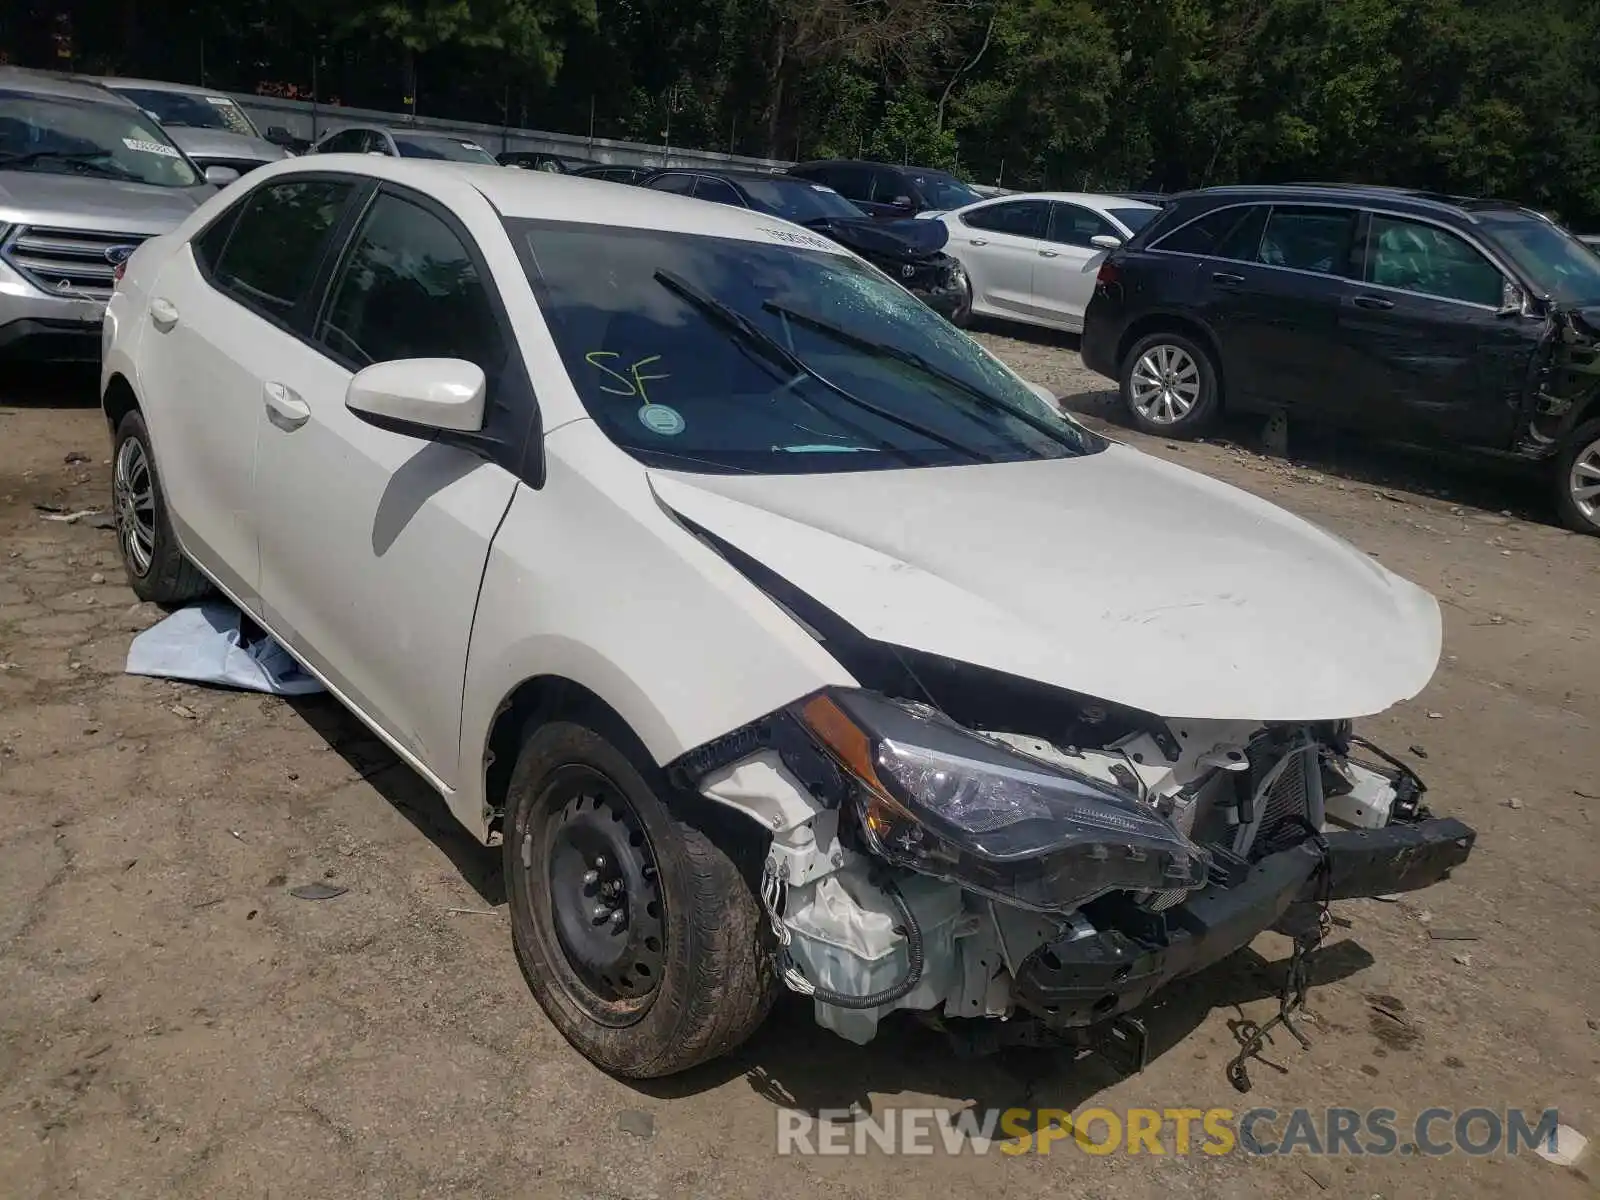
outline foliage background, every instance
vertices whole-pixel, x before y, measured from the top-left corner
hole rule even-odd
[[[789,158],[849,155],[949,166],[978,181],[1014,187],[1145,187],[1164,190],[1231,181],[1364,180],[1501,196],[1533,204],[1583,229],[1600,228],[1600,0],[1067,0],[230,0],[14,0],[0,6],[0,55],[15,63],[155,76],[241,91],[265,90],[375,108]]]

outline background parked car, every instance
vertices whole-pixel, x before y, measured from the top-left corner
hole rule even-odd
[[[967,316],[968,289],[958,261],[941,251],[949,234],[939,223],[904,220],[897,222],[875,221],[829,187],[806,179],[763,171],[663,169],[640,181],[640,186],[763,212],[809,228],[849,248],[907,288],[938,312],[959,323]]]
[[[316,145],[314,153],[372,153],[395,157],[436,159],[493,165],[499,165],[494,157],[473,141],[452,135],[408,129],[394,129],[375,126],[348,126],[330,134]]]
[[[915,216],[922,213],[949,211],[984,199],[981,194],[948,172],[935,169],[851,160],[819,160],[788,167],[787,174],[822,183],[832,188],[872,217],[891,219]]]
[[[99,357],[103,315],[117,269],[148,238],[171,230],[214,192],[197,169],[137,105],[93,83],[0,66],[0,358],[54,361],[95,361]]]
[[[499,163],[504,166],[558,173],[574,173],[584,168],[597,165],[593,160],[541,151],[507,151],[496,156]]]
[[[572,172],[573,175],[627,184],[636,184],[655,172],[656,168],[643,166],[612,164],[602,164],[583,168]]]
[[[1548,217],[1516,205],[1387,188],[1299,186],[1214,188],[1175,197],[1159,216],[1101,265],[1081,345],[1085,365],[1118,380],[1131,418],[1144,429],[1172,434],[1197,434],[1222,410],[1283,410],[1396,438],[1482,449],[1545,464],[1553,472],[1560,515],[1574,529],[1600,535],[1600,258]]]
[[[984,201],[933,218],[949,230],[948,251],[960,261],[970,290],[970,312],[1075,332],[1081,330],[1085,309],[1094,290],[1096,273],[1108,250],[1114,249],[1161,211],[1157,207],[1117,196],[1069,193],[1034,193]]]
[[[261,165],[291,157],[284,144],[293,140],[286,130],[275,126],[271,137],[263,135],[243,109],[231,99],[218,93],[185,85],[137,79],[107,78],[96,81],[136,104],[157,120],[173,140],[203,171],[216,165],[243,175]]]

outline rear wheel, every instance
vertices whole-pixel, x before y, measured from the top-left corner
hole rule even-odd
[[[777,990],[771,955],[760,943],[764,926],[758,898],[727,852],[675,804],[662,802],[667,784],[591,727],[556,721],[538,728],[525,742],[511,780],[504,829],[504,859],[516,954],[530,988],[552,1022],[586,1057],[618,1076],[645,1078],[674,1074],[730,1051],[747,1039],[765,1018]]]
[[[1195,341],[1181,333],[1164,331],[1141,338],[1127,354],[1121,368],[1121,395],[1133,423],[1146,432],[1176,436],[1196,436],[1212,424],[1221,403],[1217,369],[1209,353]]]
[[[148,431],[142,413],[134,409],[120,420],[114,438],[112,482],[113,511],[119,550],[130,587],[141,600],[167,604],[184,602],[202,597],[210,590],[210,582],[185,556],[172,529]]]
[[[1563,523],[1574,531],[1600,536],[1600,419],[1587,422],[1574,431],[1557,460],[1555,474],[1557,507]]]

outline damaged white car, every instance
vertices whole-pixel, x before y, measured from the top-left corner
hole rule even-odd
[[[665,1076],[731,1050],[752,1033],[783,986],[813,997],[819,1024],[865,1043],[890,1011],[909,1008],[971,1046],[1097,1037],[1171,980],[1224,957],[1269,927],[1304,930],[1327,900],[1426,887],[1467,858],[1474,831],[1428,813],[1415,775],[1354,737],[1350,721],[1417,694],[1437,666],[1441,621],[1434,599],[1343,542],[1263,501],[1087,431],[890,279],[827,239],[756,213],[564,176],[330,154],[261,168],[132,256],[106,314],[103,379],[119,539],[134,590],[169,603],[221,588],[429,782],[478,839],[502,846],[515,949],[533,993],[581,1052],[621,1076]]]

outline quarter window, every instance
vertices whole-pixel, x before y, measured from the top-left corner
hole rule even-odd
[[[1254,259],[1266,213],[1264,206],[1232,206],[1208,212],[1161,238],[1151,248],[1157,250],[1189,254]]]
[[[960,220],[965,224],[976,229],[1035,239],[1045,238],[1049,217],[1049,205],[1043,201],[1014,201],[981,208],[961,216]]]
[[[281,320],[287,320],[312,283],[325,241],[353,191],[353,182],[314,179],[267,184],[246,199],[213,272],[216,283],[246,304]]]
[[[1458,236],[1433,225],[1373,215],[1370,226],[1366,282],[1425,295],[1493,307],[1501,304],[1504,280],[1499,270],[1484,256]]]
[[[1266,265],[1344,276],[1352,274],[1350,260],[1357,214],[1355,210],[1330,207],[1273,206],[1255,260]]]
[[[463,242],[441,218],[419,205],[384,192],[374,202],[336,279],[317,338],[333,353],[358,369],[377,362],[426,357],[460,358],[478,364],[492,380],[505,359],[506,344],[485,284]]]

